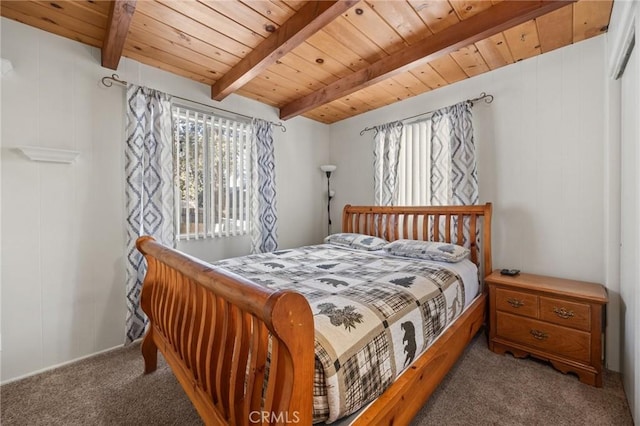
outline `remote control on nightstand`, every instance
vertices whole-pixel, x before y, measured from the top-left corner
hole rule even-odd
[[[520,270],[516,269],[501,269],[500,274],[503,275],[514,276],[519,274],[520,272]]]

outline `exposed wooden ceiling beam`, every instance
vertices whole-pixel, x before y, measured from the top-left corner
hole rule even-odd
[[[115,70],[117,69],[128,33],[130,25],[135,9],[137,0],[112,0],[107,25],[106,34],[103,41],[101,58],[102,66],[108,68]]]
[[[503,1],[487,10],[449,27],[415,44],[336,81],[323,88],[291,102],[280,109],[280,118],[284,120],[294,117],[357,91],[404,72],[491,36],[567,5],[575,0],[548,1]]]
[[[240,88],[253,79],[279,59],[299,45],[312,35],[346,11],[359,1],[356,0],[321,1],[315,0],[307,3],[301,9],[261,43],[215,83],[212,87],[211,94],[212,98],[219,101]]]

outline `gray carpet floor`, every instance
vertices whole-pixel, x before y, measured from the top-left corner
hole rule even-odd
[[[604,376],[604,387],[599,389],[580,383],[574,375],[564,375],[543,362],[497,355],[488,350],[484,335],[478,335],[415,419],[414,425],[633,425],[619,374],[606,372]],[[15,425],[201,425],[199,417],[165,362],[159,356],[159,370],[152,374],[143,376],[143,364],[138,345],[132,345],[67,366],[0,387],[1,424],[6,426]]]

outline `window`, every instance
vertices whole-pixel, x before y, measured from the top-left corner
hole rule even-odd
[[[175,169],[175,219],[177,240],[235,236],[247,234],[249,230],[250,210],[251,163],[250,159],[251,139],[251,126],[249,122],[219,116],[176,105],[172,108],[173,120]]]

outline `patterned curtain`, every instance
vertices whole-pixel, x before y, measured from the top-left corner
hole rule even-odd
[[[403,126],[401,122],[398,121],[374,127],[375,131],[374,142],[374,183],[375,205],[386,206],[390,206],[394,204],[397,199],[397,172],[399,159],[400,143],[400,138]]]
[[[478,203],[478,184],[476,160],[471,109],[472,105],[468,100],[455,105],[437,110],[431,117],[431,205],[472,205]],[[466,218],[463,225],[465,229],[465,241],[455,241],[456,244],[468,246],[467,235],[469,235],[470,219]],[[440,241],[444,238],[444,225],[442,221],[439,226],[440,232]],[[457,228],[457,218],[452,219],[452,229]],[[476,231],[476,243],[478,238],[478,231]]]
[[[258,253],[269,252],[277,250],[277,215],[275,203],[276,194],[275,183],[275,171],[273,137],[272,138],[273,128],[272,123],[259,119],[253,119],[252,123],[253,133],[251,152],[252,186],[251,210],[253,217],[251,229],[251,236],[252,242],[251,253]]]
[[[431,205],[472,205],[478,203],[478,184],[476,160],[472,120],[471,103],[466,101],[435,111],[431,117]]]
[[[128,84],[126,112],[127,120],[125,156],[126,190],[126,217],[127,239],[126,290],[127,306],[126,329],[126,338],[127,344],[142,336],[145,330],[147,319],[140,307],[140,295],[146,267],[146,262],[135,246],[136,239],[142,235],[150,235],[163,244],[171,246],[175,244],[173,217],[173,174],[171,124],[171,104],[169,95],[147,88]]]

